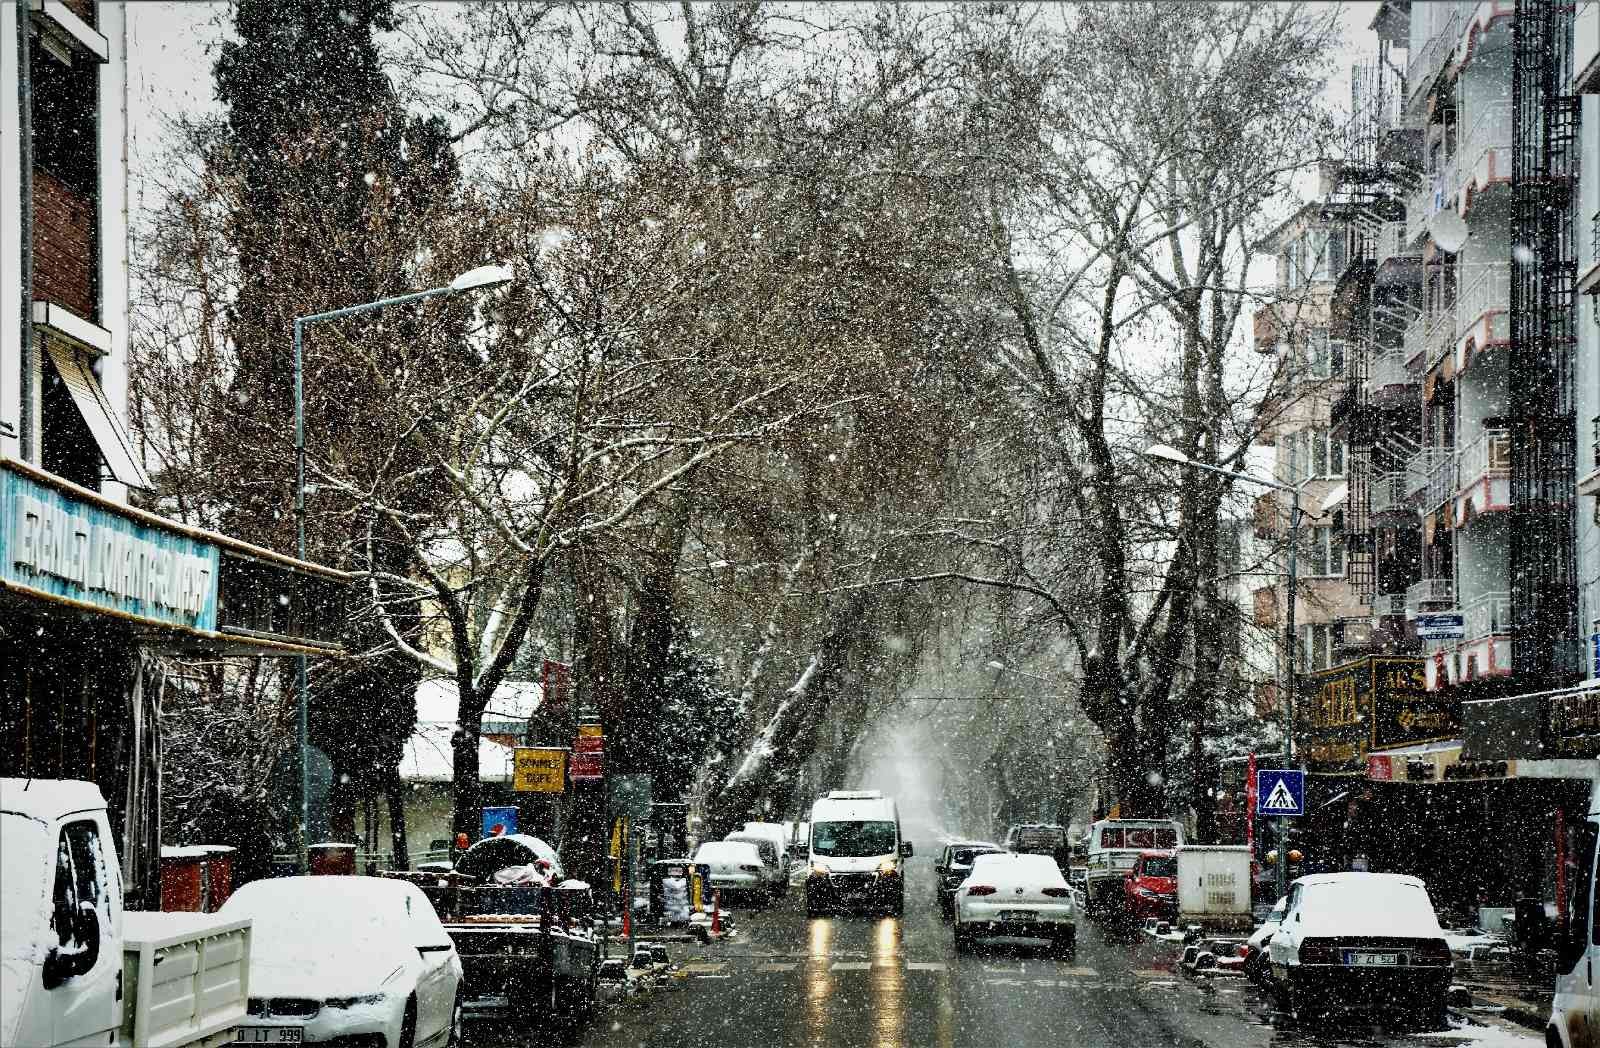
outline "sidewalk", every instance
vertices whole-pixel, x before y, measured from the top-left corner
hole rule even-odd
[[[1532,1030],[1543,1031],[1550,1013],[1555,975],[1549,964],[1511,959],[1456,961],[1455,983],[1469,991],[1473,999],[1472,1011],[1487,1011]]]

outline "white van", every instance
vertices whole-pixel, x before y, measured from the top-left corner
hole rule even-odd
[[[1600,992],[1595,981],[1600,965],[1600,914],[1595,911],[1597,848],[1600,844],[1600,777],[1593,783],[1587,818],[1573,823],[1568,842],[1568,856],[1574,870],[1568,879],[1567,931],[1561,940],[1552,1010],[1545,1040],[1553,1048],[1597,1048],[1600,1044]]]
[[[903,913],[904,893],[903,861],[913,855],[913,845],[903,839],[895,801],[874,790],[834,791],[814,803],[811,814],[806,887],[806,914],[813,917],[836,909],[870,908],[898,916]]]

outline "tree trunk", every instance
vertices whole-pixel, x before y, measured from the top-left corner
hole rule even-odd
[[[404,804],[405,788],[398,775],[391,775],[386,786],[386,796],[389,813],[390,836],[394,867],[401,870],[410,869],[411,864],[407,837],[407,823]]]

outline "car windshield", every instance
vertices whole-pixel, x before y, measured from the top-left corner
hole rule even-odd
[[[891,854],[896,850],[897,837],[895,823],[891,821],[864,820],[815,823],[812,833],[812,851],[819,855],[842,857],[867,857]]]
[[[1146,858],[1143,862],[1143,875],[1148,877],[1169,878],[1177,877],[1176,858],[1166,857],[1158,857],[1156,858]]]

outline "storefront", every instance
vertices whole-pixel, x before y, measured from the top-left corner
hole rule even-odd
[[[152,888],[151,866],[159,852],[161,655],[336,655],[343,618],[345,575],[137,510],[15,460],[0,461],[0,764],[8,775],[81,778],[99,783],[109,802],[131,900]]]

